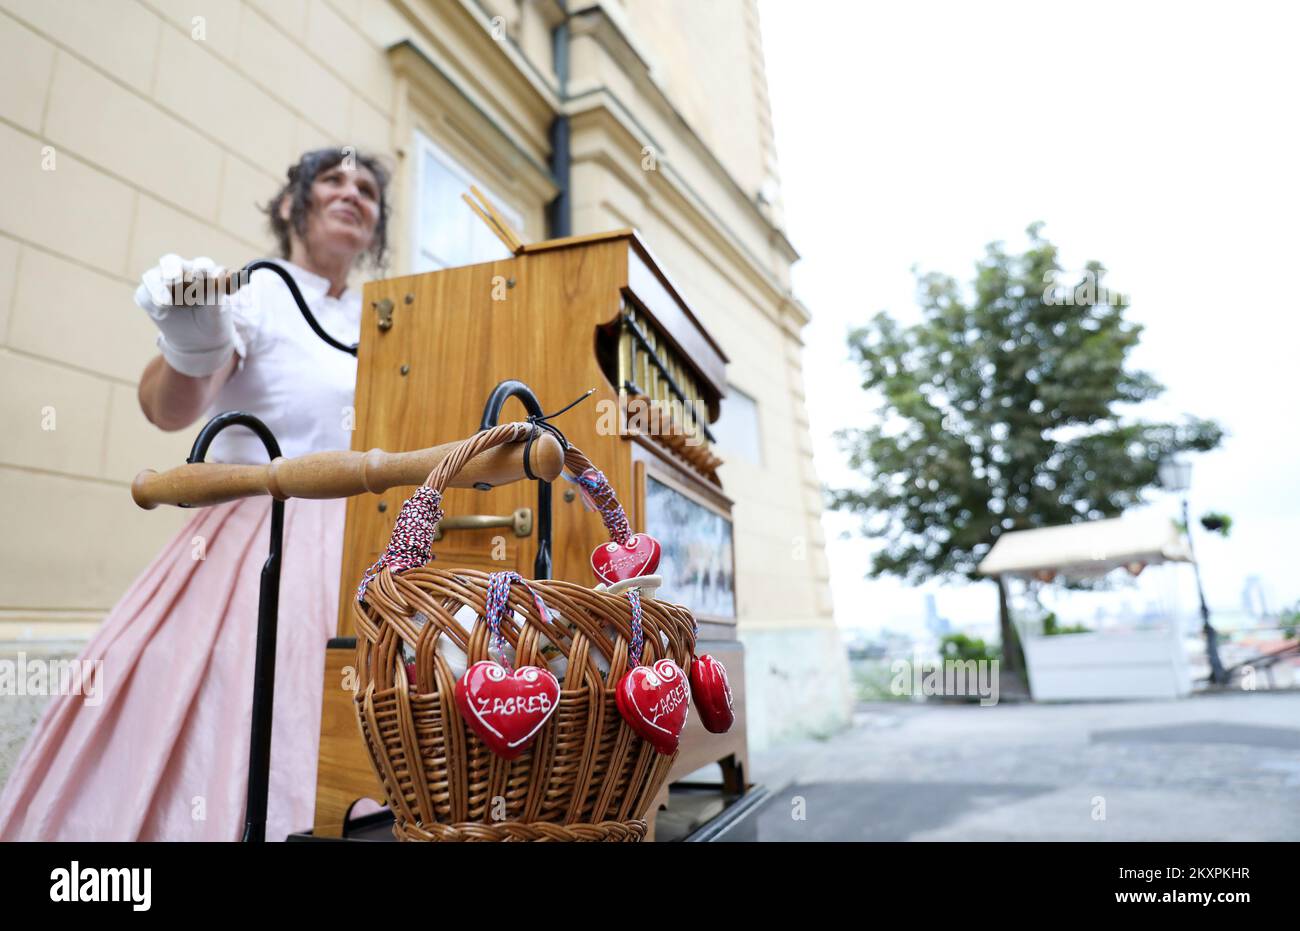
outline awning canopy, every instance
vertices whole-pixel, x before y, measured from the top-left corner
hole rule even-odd
[[[1111,519],[1006,533],[1000,537],[977,569],[983,575],[1030,575],[1060,572],[1071,575],[1099,575],[1120,567],[1133,569],[1169,561],[1191,562],[1191,557],[1184,536],[1173,520],[1163,515],[1147,512]]]

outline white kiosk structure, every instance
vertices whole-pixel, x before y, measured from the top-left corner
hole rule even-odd
[[[1191,693],[1191,677],[1179,623],[1173,617],[1162,629],[1079,633],[1048,636],[1019,627],[1033,699],[1043,701],[1179,698]],[[1001,536],[977,569],[982,575],[1050,581],[1059,574],[1078,577],[1099,576],[1123,566],[1135,574],[1147,566],[1170,562],[1192,562],[1183,533],[1171,519],[1154,514],[1139,514],[1112,519],[1007,533]]]

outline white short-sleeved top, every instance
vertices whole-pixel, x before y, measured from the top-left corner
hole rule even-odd
[[[350,449],[355,415],[353,408],[357,365],[356,357],[325,343],[308,325],[284,281],[272,271],[259,269],[231,299],[239,366],[219,391],[207,417],[235,409],[249,412],[263,421],[277,438],[283,457],[293,457],[316,451]],[[339,342],[352,346],[360,339],[361,293],[350,287],[337,298],[328,297],[329,280],[283,260],[278,263],[290,272],[322,329]],[[251,431],[235,425],[224,430],[213,442],[206,461],[262,464],[268,460],[264,445]]]

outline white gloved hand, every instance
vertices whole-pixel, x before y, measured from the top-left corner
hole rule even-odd
[[[145,272],[135,295],[135,302],[149,314],[160,331],[158,347],[168,364],[177,371],[193,377],[211,376],[226,364],[235,348],[235,332],[229,304],[219,293],[226,270],[204,256],[188,261],[172,253],[160,257],[159,265]]]

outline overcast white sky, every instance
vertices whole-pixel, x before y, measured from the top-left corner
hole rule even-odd
[[[1235,520],[1230,540],[1197,536],[1209,601],[1214,608],[1238,608],[1246,576],[1260,575],[1272,605],[1300,600],[1300,452],[1296,411],[1300,390],[1300,306],[1295,275],[1300,252],[1300,53],[1300,4],[1151,2],[838,2],[759,0],[789,237],[803,256],[795,271],[795,291],[811,310],[804,371],[819,474],[831,485],[851,479],[830,433],[842,425],[867,422],[873,408],[844,349],[847,329],[881,309],[916,320],[911,265],[967,277],[986,242],[999,239],[1018,249],[1028,223],[1040,219],[1071,269],[1095,258],[1110,268],[1110,285],[1133,300],[1131,315],[1147,327],[1134,359],[1169,387],[1152,416],[1176,417],[1185,411],[1219,419],[1232,434],[1220,451],[1196,458],[1191,512],[1227,511]],[[842,626],[899,627],[922,611],[922,594],[891,581],[863,582],[871,542],[837,539],[856,519],[830,514],[826,519],[837,620]],[[934,586],[941,613],[961,622],[995,617],[995,593],[990,586]]]

